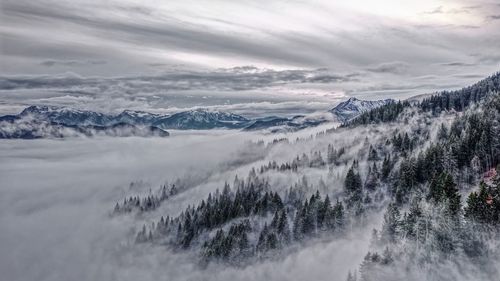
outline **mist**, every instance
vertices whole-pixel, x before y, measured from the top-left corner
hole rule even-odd
[[[122,218],[118,221],[109,218],[112,202],[121,198],[130,191],[129,184],[134,181],[144,181],[142,189],[133,192],[143,192],[192,169],[196,170],[198,174],[209,174],[213,168],[236,152],[244,138],[236,136],[227,136],[211,133],[204,135],[185,135],[166,139],[158,138],[111,138],[25,141],[3,141],[0,148],[2,157],[0,172],[1,183],[1,222],[4,226],[0,232],[2,274],[6,280],[66,280],[70,279],[91,280],[103,280],[111,278],[117,271],[108,269],[115,260],[110,254],[128,243],[126,238],[133,218]],[[220,140],[225,140],[225,146],[220,145]],[[182,207],[184,202],[178,202]]]
[[[174,132],[170,138],[115,138],[111,137],[71,138],[62,140],[2,141],[0,151],[3,160],[0,165],[1,189],[1,222],[4,226],[0,232],[1,254],[1,270],[7,280],[66,280],[70,279],[89,280],[156,280],[166,275],[171,280],[230,280],[237,276],[243,280],[270,278],[277,280],[302,280],[307,270],[317,269],[315,280],[344,280],[348,270],[356,267],[368,247],[369,231],[354,234],[341,240],[328,239],[299,248],[283,258],[239,268],[230,268],[213,265],[206,269],[198,267],[196,253],[181,253],[161,247],[134,245],[134,235],[144,222],[163,214],[176,215],[189,204],[194,205],[208,194],[221,187],[224,181],[231,181],[235,175],[245,175],[251,167],[271,160],[289,160],[296,149],[288,145],[279,145],[253,162],[237,159],[243,156],[249,140],[270,140],[278,136],[222,131]],[[163,184],[179,177],[192,180],[193,186],[153,213],[139,217],[132,215],[114,217],[110,215],[114,203],[131,194],[145,194]],[[286,188],[301,177],[288,178],[270,174],[274,188]],[[293,139],[307,136],[325,128],[317,128],[312,130],[288,135]],[[314,186],[321,175],[328,171],[309,173],[310,180]]]

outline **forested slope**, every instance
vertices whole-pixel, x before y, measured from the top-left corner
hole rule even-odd
[[[208,193],[205,199],[174,214],[162,214],[162,206],[192,187],[188,186],[163,186],[155,193],[127,198],[115,206],[113,215],[153,213],[155,218],[147,221],[135,236],[135,242],[141,245],[145,243],[190,252],[199,259],[200,265],[206,266],[212,263],[242,266],[271,259],[283,258],[290,253],[317,241],[340,239],[358,231],[372,231],[366,229],[367,222],[379,213],[383,213],[383,224],[373,231],[370,250],[358,268],[352,268],[353,272],[347,276],[348,280],[402,280],[454,280],[466,273],[468,278],[489,280],[498,274],[497,269],[499,264],[500,182],[498,174],[500,159],[500,74],[496,74],[472,86],[458,91],[440,93],[418,103],[394,102],[368,112],[338,128],[334,128],[306,137],[293,139],[283,138],[267,143],[263,141],[250,143],[253,148],[262,152],[265,157],[246,166],[248,174],[236,174],[232,184],[226,183],[214,192]],[[281,150],[288,152],[287,160],[272,158]]]

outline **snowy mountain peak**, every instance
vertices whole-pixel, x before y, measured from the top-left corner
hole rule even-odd
[[[243,116],[232,113],[203,108],[198,108],[180,112],[170,115],[157,114],[141,111],[125,110],[116,115],[64,107],[45,105],[36,105],[25,108],[20,114],[11,116],[4,116],[0,120],[17,119],[24,118],[48,121],[59,124],[81,126],[111,126],[122,123],[133,125],[150,126],[157,126],[163,129],[201,129],[224,128],[243,128],[251,121]]]
[[[72,108],[52,106],[42,105],[37,105],[35,106],[30,106],[23,110],[19,115],[21,117],[25,117],[30,116],[42,120],[69,125],[95,125],[102,126],[110,124],[111,117],[107,115],[100,113],[92,111],[81,110]]]
[[[141,111],[125,110],[116,115],[78,109],[45,105],[29,106],[17,116],[7,116],[2,119],[25,118],[32,119],[70,126],[102,126],[107,127],[119,124],[127,124],[135,126],[151,126],[160,128],[164,130],[170,129],[183,130],[203,130],[219,128],[234,129],[240,129],[244,128],[248,130],[263,129],[279,127],[284,127],[296,130],[316,125],[330,121],[346,122],[370,110],[393,101],[391,100],[367,101],[352,97],[328,111],[335,117],[322,115],[305,117],[301,116],[290,118],[281,117],[262,119],[250,119],[237,114],[206,108],[199,108],[187,110],[170,115],[157,114]]]
[[[248,121],[248,119],[240,115],[235,114],[233,113],[220,111],[216,110],[212,110],[200,108],[193,110],[185,112],[194,116],[201,116],[211,118],[216,118],[217,120],[224,121]]]
[[[366,100],[362,100],[352,97],[345,101],[340,103],[334,108],[329,111],[338,117],[340,121],[345,122],[354,118],[358,116],[363,113],[384,105],[394,101],[394,100],[390,99],[370,101]]]
[[[162,115],[141,111],[128,110],[124,110],[119,114],[114,117],[113,120],[115,122],[131,124],[136,124],[145,125],[153,123],[157,118],[163,117]]]
[[[42,105],[34,105],[26,108],[21,112],[21,115],[36,114],[51,112],[61,110],[59,109],[63,109],[61,107]]]
[[[235,128],[242,127],[242,125],[247,123],[249,120],[243,116],[231,113],[200,108],[176,113],[168,117],[162,118],[153,124],[161,128],[188,129],[208,129],[224,127],[225,128]]]

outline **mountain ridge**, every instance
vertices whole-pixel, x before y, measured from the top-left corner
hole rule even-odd
[[[86,135],[91,135],[88,130],[103,132],[127,125],[130,132],[138,131],[140,135],[149,135],[144,132],[150,132],[154,135],[165,136],[169,133],[165,130],[198,130],[221,129],[240,129],[246,131],[253,131],[266,130],[270,132],[280,132],[295,131],[333,121],[344,123],[372,109],[392,102],[392,100],[366,101],[352,97],[346,101],[342,102],[332,109],[321,114],[299,115],[288,117],[271,116],[252,119],[230,112],[200,108],[178,112],[170,115],[164,114],[157,114],[144,111],[125,110],[117,114],[109,114],[95,111],[48,105],[35,105],[29,106],[16,115],[10,115],[0,116],[0,122],[6,122],[10,124],[0,131],[0,138],[25,138],[37,138],[30,135],[44,137],[45,133],[34,133],[39,131],[35,126],[41,126],[55,132],[66,129],[82,132]],[[14,126],[19,126],[19,132],[13,131]]]

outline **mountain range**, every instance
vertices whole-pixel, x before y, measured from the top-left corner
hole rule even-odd
[[[291,117],[280,117],[274,116],[252,119],[234,113],[204,109],[197,109],[179,112],[171,115],[156,114],[142,111],[126,110],[116,115],[64,107],[41,105],[29,106],[17,115],[6,115],[0,117],[0,138],[27,138],[62,137],[82,134],[88,136],[98,135],[127,136],[133,135],[144,136],[166,136],[170,134],[165,130],[203,130],[220,128],[227,129],[242,129],[247,131],[266,130],[273,132],[280,131],[293,131],[314,126],[330,121],[335,121],[339,123],[344,123],[358,116],[362,113],[394,101],[389,99],[385,100],[369,101],[351,98],[323,114],[307,115],[299,115]]]

